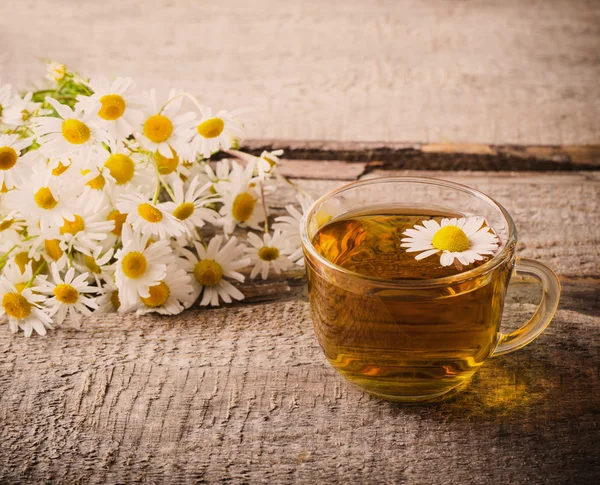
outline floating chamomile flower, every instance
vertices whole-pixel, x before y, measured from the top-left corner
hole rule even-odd
[[[200,186],[200,181],[198,177],[193,177],[185,193],[183,182],[179,179],[174,179],[172,185],[174,201],[164,203],[164,208],[167,210],[187,228],[190,233],[197,227],[203,227],[206,222],[215,223],[218,214],[212,209],[205,206],[212,204],[220,200],[220,196],[210,193],[211,182]]]
[[[110,82],[104,75],[90,80],[90,85],[95,93],[91,97],[79,97],[78,99],[87,103],[92,103],[98,108],[96,113],[100,120],[100,124],[104,126],[113,138],[123,140],[133,133],[135,128],[141,123],[143,115],[142,109],[143,105],[136,93],[135,86],[130,78],[117,78]]]
[[[98,107],[93,108],[89,105],[83,106],[80,102],[76,105],[74,110],[47,96],[46,101],[53,106],[59,117],[44,116],[35,118],[33,122],[34,129],[41,151],[50,157],[80,157],[82,167],[86,166],[97,144],[108,141],[108,134],[105,129],[100,127],[95,120],[95,111]]]
[[[198,256],[184,248],[180,248],[181,255],[185,257],[187,261],[183,266],[192,276],[192,283],[196,289],[196,298],[203,290],[203,295],[199,305],[206,305],[217,306],[220,299],[227,303],[231,303],[232,299],[242,300],[245,296],[225,278],[229,278],[241,282],[246,278],[238,271],[249,264],[250,259],[242,257],[246,247],[237,242],[237,237],[231,237],[222,248],[223,236],[214,236],[206,247],[194,241],[194,246]]]
[[[155,235],[162,239],[182,236],[186,231],[186,226],[169,211],[165,203],[153,203],[144,196],[136,193],[129,193],[121,196],[117,205],[117,209],[122,213],[128,214],[126,221],[133,226],[134,231],[150,235]]]
[[[197,295],[194,294],[194,289],[191,284],[191,279],[185,270],[175,263],[168,266],[165,278],[159,283],[150,287],[148,297],[140,297],[140,301],[135,307],[137,315],[142,315],[153,312],[166,315],[175,315],[180,313],[185,309],[190,307],[196,299]],[[129,311],[132,309],[121,307],[121,311]]]
[[[138,296],[146,298],[150,297],[149,288],[158,284],[165,278],[167,266],[174,259],[169,244],[169,240],[163,240],[151,242],[149,233],[141,233],[133,230],[127,222],[123,227],[122,235],[123,247],[116,252],[116,267],[115,278],[119,293],[120,302],[126,307],[134,305],[138,302]]]
[[[51,322],[52,320],[41,303],[46,301],[46,296],[36,293],[29,287],[29,283],[38,284],[44,283],[40,277],[33,278],[31,265],[27,266],[22,273],[17,265],[6,265],[0,278],[0,316],[7,316],[10,329],[13,333],[18,332],[19,328],[23,330],[26,337],[30,337],[34,330],[41,335],[46,335],[46,329],[52,329]]]
[[[484,218],[475,216],[466,218],[445,218],[439,223],[434,220],[424,220],[421,225],[415,225],[413,229],[408,229],[404,232],[401,246],[406,248],[406,252],[421,252],[414,259],[420,260],[435,254],[440,254],[440,263],[443,267],[453,265],[455,259],[464,266],[483,260],[485,256],[493,255],[498,248],[500,242],[497,236],[491,232],[491,228],[486,223]]]
[[[191,137],[190,146],[190,159],[194,159],[197,155],[201,155],[205,158],[209,158],[211,154],[221,150],[228,150],[234,145],[234,141],[244,136],[245,132],[241,123],[234,118],[239,114],[239,110],[230,112],[224,111],[220,111],[213,115],[211,107],[201,106],[201,120],[195,121],[190,133]]]
[[[80,315],[90,316],[93,310],[98,308],[98,304],[90,294],[97,292],[98,288],[87,285],[88,273],[82,273],[75,277],[75,268],[69,268],[63,279],[56,264],[52,262],[51,267],[51,273],[53,281],[45,281],[33,288],[33,290],[39,293],[50,296],[46,301],[49,313],[60,325],[68,315],[71,323],[79,327]]]
[[[274,269],[275,273],[280,274],[282,270],[289,270],[293,263],[285,256],[289,249],[280,230],[274,230],[272,237],[269,233],[264,234],[262,239],[254,233],[248,233],[248,240],[252,246],[246,250],[247,254],[251,257],[251,263],[254,267],[251,272],[250,277],[252,279],[261,274],[262,280],[267,279],[270,269]]]
[[[19,139],[18,135],[0,135],[0,187],[5,187],[9,189],[22,185],[28,178],[32,171],[32,161],[35,156],[34,152],[22,153],[24,149],[29,147],[32,143],[32,138],[26,139]]]
[[[147,95],[146,104],[147,108],[138,131],[135,136],[140,145],[150,152],[157,152],[168,158],[172,156],[171,147],[179,153],[187,147],[187,140],[182,137],[186,126],[195,116],[192,112],[179,114],[183,98],[179,90],[171,90],[167,100],[162,106],[158,104],[154,88]]]

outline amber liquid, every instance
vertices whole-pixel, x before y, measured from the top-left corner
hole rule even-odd
[[[395,400],[418,401],[437,397],[458,386],[472,375],[496,347],[505,291],[510,271],[510,264],[503,264],[487,274],[461,282],[460,273],[475,267],[442,267],[437,254],[417,262],[414,253],[408,253],[400,246],[404,231],[425,220],[462,216],[458,213],[404,209],[400,214],[391,210],[357,213],[329,222],[315,234],[312,243],[320,254],[336,265],[364,277],[403,281],[405,285],[396,289],[393,284],[379,285],[376,280],[364,280],[337,275],[309,259],[307,266],[309,281],[309,292],[316,334],[328,360],[349,381],[376,395]],[[410,281],[427,280],[454,275],[453,283],[433,289],[406,286]]]

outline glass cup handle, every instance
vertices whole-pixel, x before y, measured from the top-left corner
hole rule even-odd
[[[520,328],[506,335],[500,334],[499,344],[492,354],[492,356],[496,356],[505,354],[521,348],[533,341],[543,332],[550,322],[554,315],[558,306],[561,288],[560,282],[558,276],[547,266],[539,262],[529,259],[524,259],[518,258],[516,265],[516,273],[533,276],[541,283],[543,291],[540,303],[533,316]]]

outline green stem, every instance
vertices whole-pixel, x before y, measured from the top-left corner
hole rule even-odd
[[[265,200],[264,189],[262,181],[260,183],[260,188],[261,200],[263,208],[264,214],[264,232],[267,233],[269,232],[268,216],[266,203]]]
[[[43,261],[35,272],[32,277],[29,281],[25,286],[25,288],[29,288],[33,283],[35,279],[41,272],[45,267],[47,264],[45,260],[43,260]]]

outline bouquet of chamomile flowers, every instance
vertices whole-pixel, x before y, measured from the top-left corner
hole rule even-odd
[[[66,320],[77,326],[82,316],[111,311],[145,313],[177,314],[196,303],[213,306],[245,298],[235,283],[244,282],[245,274],[266,279],[271,271],[278,273],[303,263],[300,247],[299,222],[309,200],[299,194],[300,209],[288,205],[289,215],[278,217],[269,229],[267,200],[276,180],[284,178],[276,171],[281,151],[263,152],[260,158],[237,150],[246,129],[240,120],[241,111],[214,111],[186,92],[173,90],[162,100],[154,90],[139,92],[129,78],[86,80],[57,63],[48,64],[49,88],[23,94],[13,93],[10,85],[0,83],[0,321],[7,320],[12,333],[22,329],[27,337],[35,331],[41,334]]]

